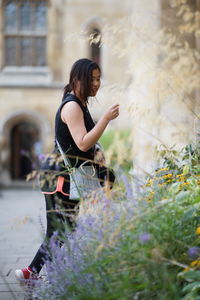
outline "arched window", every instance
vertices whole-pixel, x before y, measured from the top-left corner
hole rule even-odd
[[[95,27],[96,28],[92,28],[92,29],[89,33],[89,40],[90,46],[89,51],[90,51],[89,55],[91,60],[95,61],[97,63],[101,66],[101,33],[99,29]]]

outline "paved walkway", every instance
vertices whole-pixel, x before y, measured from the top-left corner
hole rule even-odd
[[[45,204],[43,196],[39,191],[31,189],[13,189],[9,190],[2,190],[0,196],[0,300],[22,300],[24,299],[22,290],[16,281],[14,275],[15,268],[22,268],[27,266],[30,262],[35,254],[43,239],[43,231],[46,226],[45,217]]]

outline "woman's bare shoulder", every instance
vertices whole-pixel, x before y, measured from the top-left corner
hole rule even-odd
[[[63,112],[67,111],[68,112],[75,111],[79,112],[78,111],[82,112],[80,105],[75,101],[69,101],[65,103],[62,108],[61,113],[63,110]]]
[[[82,117],[83,115],[83,114],[82,110],[80,106],[77,102],[73,101],[68,101],[70,102],[65,103],[62,108],[61,113],[61,118],[65,123],[68,118],[68,120],[72,118],[78,119]]]

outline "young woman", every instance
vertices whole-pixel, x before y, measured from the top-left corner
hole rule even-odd
[[[105,130],[110,120],[117,118],[119,114],[119,104],[112,105],[109,109],[108,108],[96,124],[93,121],[87,106],[89,97],[95,97],[99,89],[100,85],[101,71],[99,66],[94,62],[88,59],[80,59],[74,63],[71,70],[69,83],[65,87],[62,102],[57,112],[55,120],[55,138],[59,143],[63,151],[68,156],[71,165],[77,167],[85,160],[94,160],[95,150],[95,145]],[[67,223],[73,229],[74,222],[73,219],[75,213],[76,213],[79,201],[75,200],[69,200],[69,176],[65,175],[65,185],[57,185],[57,189],[52,192],[46,192],[45,195],[47,214],[47,226],[46,239],[40,247],[33,260],[27,268],[16,270],[15,275],[18,280],[37,279],[40,271],[44,263],[47,256],[47,240],[50,239],[54,232],[58,230],[59,224]],[[64,209],[70,212],[64,218],[62,214],[56,212],[56,204],[58,199]],[[53,172],[54,165],[47,160],[42,167],[43,170],[49,170],[49,173]],[[100,150],[98,156],[99,163],[104,163],[104,157]],[[59,153],[56,142],[55,145],[54,153]],[[111,177],[111,181],[115,180]],[[61,231],[64,229],[61,226]],[[58,176],[62,179],[64,177]],[[59,180],[57,175],[56,179]]]

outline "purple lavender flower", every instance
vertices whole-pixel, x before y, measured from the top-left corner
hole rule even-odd
[[[27,150],[23,149],[20,150],[20,155],[23,156],[28,156],[28,154],[29,154]]]
[[[57,165],[56,163],[55,168],[57,171],[60,171],[61,167],[58,163]]]
[[[133,191],[130,181],[129,181],[127,176],[124,174],[122,174],[121,178],[124,184],[124,185],[126,192],[126,196],[128,200],[133,200],[135,203],[134,194],[133,196]]]
[[[32,162],[32,168],[33,170],[37,168],[37,163],[36,162]]]
[[[41,155],[40,153],[38,157],[40,161],[44,161],[45,157],[46,158],[45,154],[41,153]]]
[[[200,248],[196,246],[189,248],[189,250],[187,252],[188,256],[192,259],[197,259],[199,257],[200,253]]]
[[[146,232],[141,234],[140,233],[139,238],[140,242],[143,244],[147,243],[151,238],[151,235],[148,233]]]

